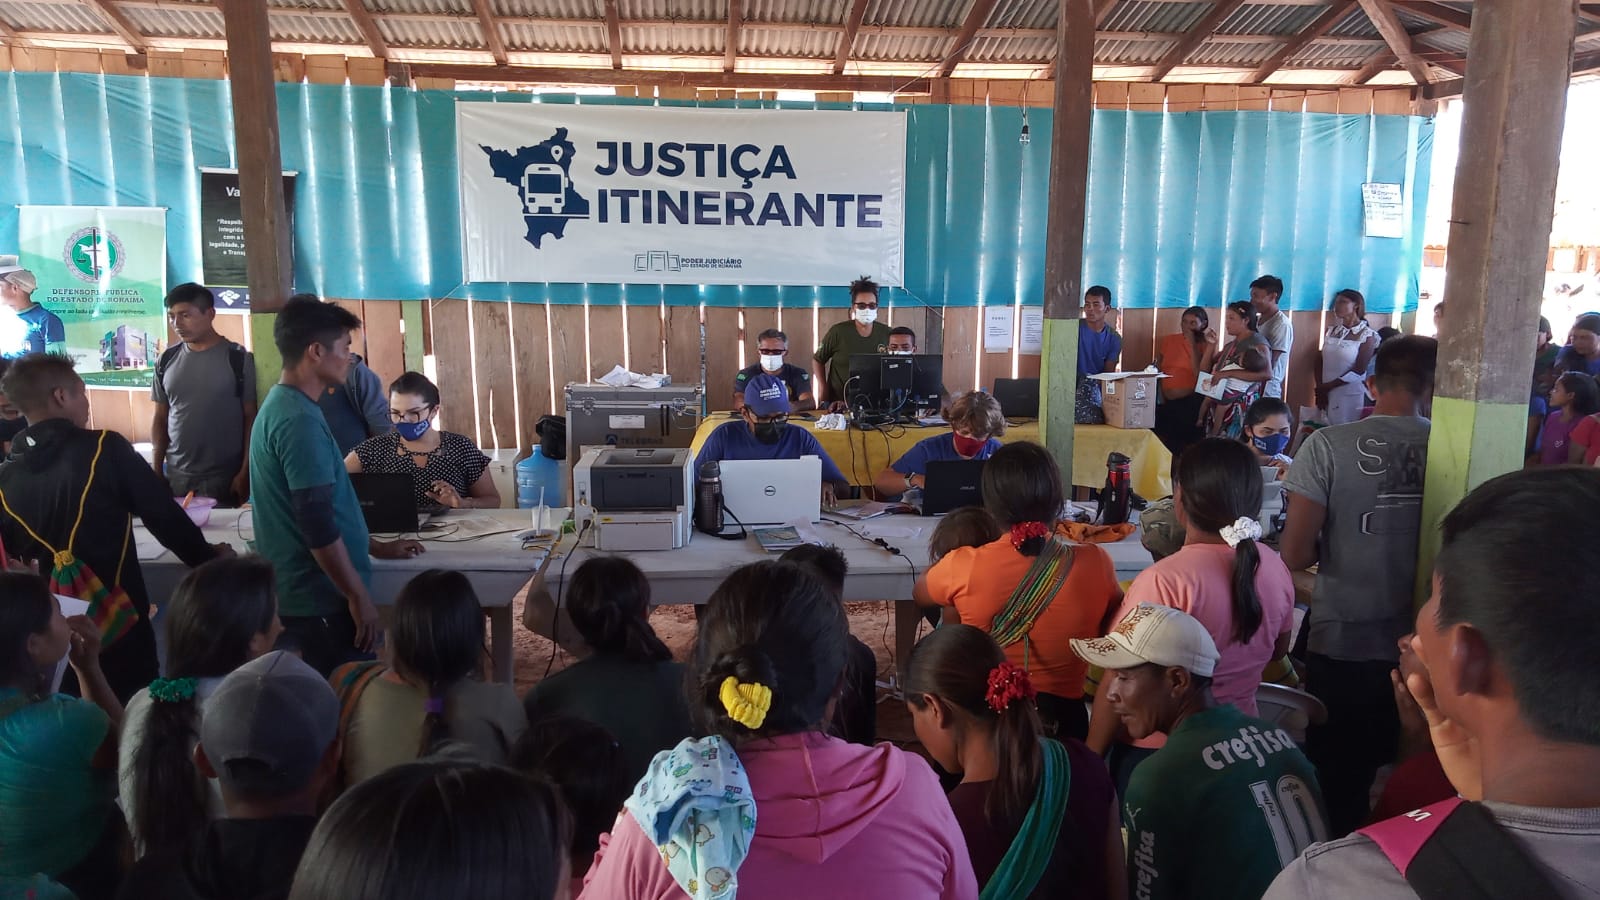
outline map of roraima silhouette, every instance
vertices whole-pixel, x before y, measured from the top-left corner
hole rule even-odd
[[[494,176],[517,187],[527,228],[525,239],[536,248],[540,248],[542,239],[547,235],[560,240],[569,220],[589,218],[589,201],[575,191],[570,173],[576,147],[568,138],[568,129],[560,126],[551,137],[535,146],[520,148],[513,152],[482,145],[480,149],[487,154]]]

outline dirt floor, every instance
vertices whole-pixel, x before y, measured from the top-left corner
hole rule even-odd
[[[879,670],[878,738],[905,746],[914,743],[914,735],[903,703],[891,696],[887,685],[895,668],[893,653],[893,611],[890,603],[861,602],[845,604],[851,632],[875,651]],[[552,657],[553,643],[521,626],[524,596],[520,594],[514,602],[514,628],[515,684],[518,695],[522,696],[543,678],[575,662],[576,658],[559,649]],[[687,605],[655,606],[651,615],[652,626],[679,661],[687,659],[696,631],[694,608]]]

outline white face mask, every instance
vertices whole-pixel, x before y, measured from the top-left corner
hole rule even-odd
[[[854,310],[854,318],[857,323],[871,325],[877,320],[877,310],[872,308],[861,309],[861,307]]]
[[[912,350],[889,350],[887,355],[908,356],[914,355]]]
[[[777,372],[782,368],[784,361],[784,355],[778,355],[760,354],[760,363],[763,369],[770,372]]]

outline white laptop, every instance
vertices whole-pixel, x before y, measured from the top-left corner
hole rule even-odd
[[[791,460],[721,460],[720,467],[724,509],[731,513],[728,520],[730,527],[736,521],[746,526],[785,524],[798,521],[813,522],[819,520],[821,508],[821,459],[816,456],[805,456]]]

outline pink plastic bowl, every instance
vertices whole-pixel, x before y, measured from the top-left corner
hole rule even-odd
[[[213,498],[196,496],[190,502],[185,511],[188,516],[196,526],[203,527],[208,524],[212,511],[217,506],[217,500]],[[183,502],[183,497],[174,497],[175,502],[181,506]]]

